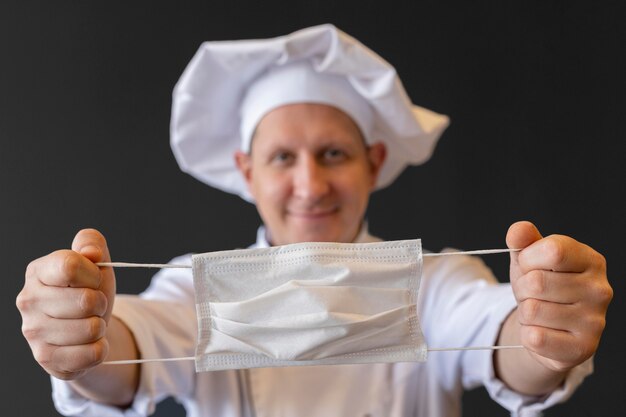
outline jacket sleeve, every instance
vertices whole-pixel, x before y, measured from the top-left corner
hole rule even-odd
[[[478,257],[456,256],[431,258],[424,265],[424,273],[420,293],[424,295],[420,300],[421,317],[425,317],[424,334],[430,347],[496,346],[501,325],[517,305],[510,284],[499,284],[490,269]],[[429,355],[429,361],[435,361],[441,385],[451,392],[483,385],[491,397],[515,416],[528,416],[541,415],[541,411],[569,398],[587,375],[591,374],[593,368],[591,359],[571,370],[564,384],[549,395],[541,397],[522,395],[511,390],[495,376],[492,350],[468,350]]]

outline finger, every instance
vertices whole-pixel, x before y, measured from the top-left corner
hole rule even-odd
[[[106,297],[101,291],[88,288],[66,288],[46,286],[42,286],[41,290],[37,293],[39,298],[35,302],[40,311],[50,317],[60,319],[77,319],[95,316],[103,316],[107,310],[108,301]]]
[[[606,323],[604,315],[600,312],[583,308],[573,304],[561,304],[542,301],[534,299],[529,299],[522,302],[518,305],[518,321],[524,327],[536,327],[569,333],[579,341],[593,341],[597,344],[604,329]]]
[[[83,229],[76,234],[72,243],[72,249],[86,257],[94,263],[101,262],[110,262],[110,256],[106,241],[103,235],[98,231],[94,229]]]
[[[50,345],[57,346],[68,346],[88,344],[96,342],[104,336],[106,332],[106,322],[100,317],[94,316],[82,319],[61,319],[63,320],[49,318],[41,321],[47,324],[42,330],[41,339]]]
[[[64,287],[87,288],[98,289],[101,284],[101,271],[95,264],[85,257],[71,250],[59,250],[37,260],[32,262],[27,269],[26,279],[36,279],[44,285],[49,286]]]
[[[513,249],[523,249],[542,238],[542,237],[538,230],[531,222],[525,221],[519,221],[510,226],[506,236],[506,243],[508,248]],[[521,274],[518,260],[519,252],[511,252],[510,257],[510,270],[511,280],[514,281]]]
[[[512,282],[513,290],[518,303],[527,299],[534,299],[559,303],[575,303],[588,296],[584,290],[587,286],[585,280],[589,279],[584,275],[572,273],[555,272],[537,269],[522,275]]]
[[[591,356],[597,347],[597,340],[593,339],[582,340],[573,333],[536,326],[522,326],[520,335],[522,344],[530,351],[544,358],[554,361],[551,365],[553,369],[558,370],[566,369],[571,367],[571,365],[581,363]]]
[[[568,236],[556,235],[552,235],[534,243],[519,253],[518,263],[521,269],[524,273],[534,269],[540,269],[564,272],[583,272],[590,268],[594,268],[598,262],[598,259],[595,251],[586,245],[580,243]]]
[[[527,326],[537,326],[570,332],[575,331],[581,326],[585,319],[576,315],[577,307],[571,304],[562,304],[538,300],[531,298],[523,301],[518,304],[518,319],[521,324]]]
[[[102,338],[94,342],[80,345],[62,346],[44,345],[34,349],[34,356],[38,363],[53,375],[62,379],[68,379],[75,374],[80,373],[97,365],[104,361],[108,354],[109,346],[106,338]]]

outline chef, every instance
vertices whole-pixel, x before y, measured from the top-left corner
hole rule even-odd
[[[424,259],[417,309],[426,340],[432,346],[524,345],[524,349],[494,351],[455,351],[430,354],[427,361],[344,365],[238,369],[196,373],[193,363],[183,361],[111,366],[101,364],[106,360],[194,356],[197,328],[193,282],[190,270],[167,269],[157,273],[148,289],[138,296],[116,294],[113,268],[94,265],[111,259],[104,236],[93,228],[78,232],[70,250],[58,250],[31,262],[17,304],[23,319],[23,332],[37,361],[51,375],[54,401],[59,412],[68,416],[143,416],[151,414],[159,400],[172,396],[183,405],[190,417],[229,416],[460,416],[462,391],[483,384],[492,398],[515,415],[538,415],[542,410],[568,398],[592,369],[592,358],[599,344],[612,291],[607,279],[604,257],[589,247],[561,234],[543,237],[533,224],[521,221],[511,225],[506,235],[507,246],[522,250],[511,255],[510,284],[500,284],[481,260],[466,255]],[[171,146],[181,169],[208,185],[236,194],[255,205],[263,222],[253,247],[265,247],[302,242],[373,242],[381,240],[369,234],[365,214],[371,192],[391,184],[407,166],[427,162],[449,121],[446,116],[412,104],[393,67],[369,48],[332,25],[319,25],[276,38],[203,43],[174,89],[171,125]],[[173,263],[191,263],[190,254],[172,259]]]

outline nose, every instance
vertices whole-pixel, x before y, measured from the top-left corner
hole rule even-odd
[[[315,158],[311,156],[299,158],[298,164],[294,167],[293,178],[293,186],[294,196],[302,200],[313,203],[324,197],[330,191],[330,186],[327,174],[323,166],[321,166]]]

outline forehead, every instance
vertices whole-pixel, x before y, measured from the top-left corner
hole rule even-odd
[[[363,137],[358,127],[351,117],[341,110],[330,105],[313,103],[299,103],[281,106],[267,113],[258,124],[253,139],[252,147],[304,143],[321,145],[334,143],[341,144],[364,144]]]

